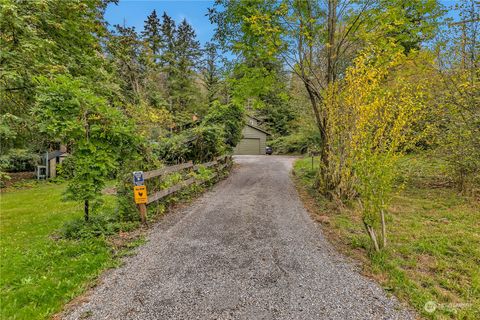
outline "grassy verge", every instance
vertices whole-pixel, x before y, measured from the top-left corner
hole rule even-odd
[[[324,225],[323,230],[332,242],[343,252],[363,262],[364,272],[379,281],[383,287],[411,305],[423,316],[430,319],[480,319],[480,204],[469,198],[463,197],[449,187],[449,182],[444,177],[442,164],[425,156],[405,157],[402,163],[402,179],[389,211],[387,223],[389,238],[389,247],[383,252],[376,254],[371,251],[369,241],[362,226],[358,211],[351,207],[340,208],[319,196],[312,187],[315,177],[317,159],[312,169],[312,158],[301,159],[296,162],[294,170],[296,183],[303,200],[316,220]]]
[[[62,196],[66,184],[34,183],[30,188],[10,191],[0,194],[0,220],[1,306],[0,319],[44,319],[60,310],[64,304],[87,289],[103,269],[113,266],[117,263],[114,245],[105,237],[93,237],[75,240],[59,239],[56,234],[66,222],[82,218],[83,208],[79,203],[63,201]],[[113,210],[114,196],[104,196],[103,213]]]

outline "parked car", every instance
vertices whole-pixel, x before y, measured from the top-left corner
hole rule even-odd
[[[273,151],[272,147],[268,146],[266,148],[266,154],[268,155],[272,155]]]

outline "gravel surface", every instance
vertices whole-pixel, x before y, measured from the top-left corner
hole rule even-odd
[[[102,283],[93,289],[85,302],[64,314],[64,319],[312,319],[415,319],[414,315],[405,310],[394,298],[389,298],[377,284],[361,275],[347,259],[336,253],[323,236],[318,224],[314,223],[300,201],[289,175],[294,158],[270,156],[239,156],[234,160],[239,164],[229,177],[186,208],[168,215],[150,231],[148,243],[139,248],[137,255],[127,258],[124,266],[110,271],[103,277]]]

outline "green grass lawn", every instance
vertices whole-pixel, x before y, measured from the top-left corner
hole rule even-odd
[[[77,202],[67,202],[61,199],[66,184],[40,183],[29,189],[15,190],[0,194],[0,243],[1,253],[0,257],[1,269],[0,283],[1,287],[1,319],[44,319],[61,310],[62,306],[87,288],[101,271],[114,262],[111,248],[103,237],[81,240],[60,240],[55,235],[65,222],[82,216],[82,205]],[[105,196],[105,207],[112,207],[114,198],[112,196]]]
[[[295,167],[296,182],[301,194],[307,205],[324,225],[325,232],[332,242],[342,251],[364,262],[364,272],[377,279],[387,291],[392,292],[403,301],[408,301],[424,318],[441,319],[480,319],[480,204],[472,199],[459,195],[457,191],[449,187],[444,175],[445,166],[429,157],[411,156],[405,158],[401,163],[404,182],[399,187],[390,208],[387,223],[389,242],[387,250],[376,255],[369,250],[370,244],[362,225],[358,211],[354,208],[336,209],[334,205],[317,195],[311,187],[315,175],[311,168],[311,158],[302,159],[296,162]],[[435,305],[435,310],[425,310],[425,303],[430,302],[427,306]]]

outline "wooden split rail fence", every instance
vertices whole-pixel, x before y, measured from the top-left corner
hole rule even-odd
[[[197,171],[201,168],[206,168],[215,167],[217,171],[213,174],[212,179],[218,176],[225,168],[230,168],[233,162],[231,155],[217,157],[215,160],[209,162],[195,165],[190,161],[190,162],[174,165],[155,170],[149,171],[143,173],[143,179],[146,180],[164,177],[170,174],[189,169],[193,171]],[[146,203],[137,204],[139,210],[142,223],[146,224],[147,216],[147,205],[160,200],[165,197],[181,190],[186,187],[195,183],[204,183],[205,181],[197,179],[193,177],[186,180],[184,180],[168,188],[157,191],[151,195],[147,195],[147,199]]]

